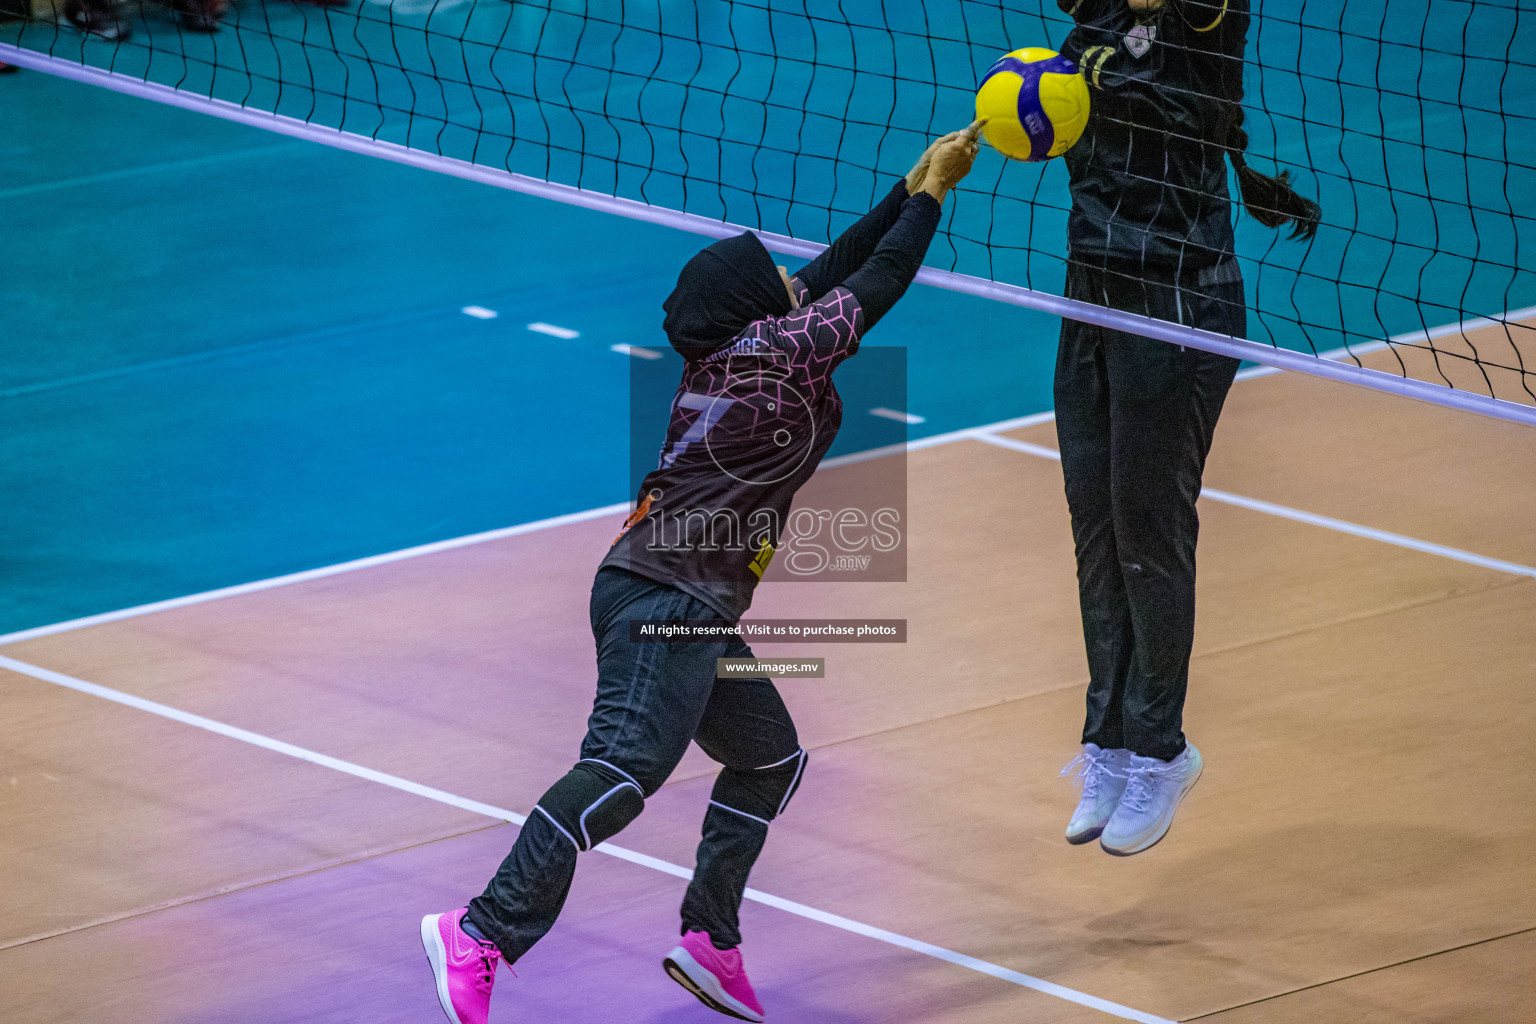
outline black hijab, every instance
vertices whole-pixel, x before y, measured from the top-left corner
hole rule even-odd
[[[679,275],[677,286],[662,305],[666,315],[663,326],[671,345],[686,359],[700,359],[729,345],[745,327],[756,321],[787,314],[792,309],[789,296],[771,256],[756,235],[749,232],[713,243],[689,260]]]

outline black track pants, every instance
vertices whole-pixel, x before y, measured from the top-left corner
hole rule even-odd
[[[1083,741],[1166,760],[1185,749],[1182,721],[1195,619],[1195,555],[1199,524],[1196,508],[1204,465],[1222,406],[1239,364],[1236,359],[1069,320],[1063,320],[1054,385],[1057,429],[1075,544],[1082,616],[1090,676]],[[1242,284],[1234,264],[1158,281],[1138,269],[1124,272],[1069,263],[1067,296],[1240,337],[1247,333]]]
[[[682,905],[682,927],[707,932],[716,945],[726,947],[740,943],[738,913],[749,873],[766,840],[769,822],[787,801],[804,765],[794,725],[776,688],[767,678],[715,679],[717,657],[748,658],[753,654],[740,639],[710,643],[637,643],[629,640],[629,620],[717,619],[719,613],[679,589],[613,567],[600,570],[592,588],[591,619],[597,649],[598,689],[581,754],[634,779],[648,799],[668,778],[692,740],[724,767],[714,793],[727,792],[733,811],[712,802],[706,812],[695,872]],[[578,859],[577,847],[544,815],[535,810],[521,830],[515,844],[482,895],[470,903],[469,918],[513,962],[535,944],[554,923],[566,899]]]

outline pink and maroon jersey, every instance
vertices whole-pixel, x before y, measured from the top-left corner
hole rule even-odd
[[[761,320],[749,326],[733,344],[701,360],[688,362],[674,401],[667,435],[656,469],[644,478],[637,507],[604,562],[671,584],[709,604],[728,619],[737,619],[750,604],[752,592],[778,545],[795,493],[817,468],[841,426],[843,404],[831,377],[836,367],[858,349],[863,315],[851,291],[838,286],[818,301],[780,318]],[[798,297],[806,298],[806,286],[794,280]]]
[[[749,608],[754,590],[777,549],[796,492],[816,470],[841,426],[843,406],[832,379],[837,366],[857,352],[862,335],[892,307],[914,278],[938,224],[940,205],[927,194],[909,195],[900,180],[879,204],[791,280],[800,309],[752,322],[725,347],[686,362],[656,469],[643,480],[635,509],[601,566],[625,569],[674,586],[707,603],[725,619],[736,620]]]

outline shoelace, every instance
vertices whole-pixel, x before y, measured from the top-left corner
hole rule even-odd
[[[1126,788],[1121,798],[1121,805],[1129,807],[1133,812],[1142,813],[1148,808],[1153,791],[1154,777],[1174,769],[1172,762],[1163,762],[1155,765],[1129,765],[1126,772],[1127,782]]]
[[[501,956],[499,949],[491,943],[479,943],[479,956],[480,968],[475,982],[476,990],[487,995],[491,992],[494,980],[494,976]]]
[[[1083,798],[1094,798],[1099,787],[1105,777],[1118,775],[1108,764],[1108,752],[1101,751],[1097,756],[1084,752],[1079,754],[1062,768],[1059,774],[1064,777],[1071,775],[1076,783],[1083,787]]]

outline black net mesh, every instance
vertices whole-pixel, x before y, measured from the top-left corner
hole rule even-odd
[[[1026,45],[1061,47],[1073,23],[1051,0],[839,0],[835,3],[647,0],[399,0],[328,7],[274,0],[178,0],[170,5],[133,0],[69,0],[58,18],[0,26],[0,39],[59,58],[411,148],[821,243],[871,205],[932,137],[969,121],[977,79],[1001,53]],[[1243,73],[1249,165],[1266,174],[1288,169],[1296,191],[1320,204],[1321,223],[1311,240],[1294,240],[1237,208],[1237,251],[1247,284],[1250,339],[1319,355],[1340,348],[1378,368],[1528,404],[1536,401],[1536,332],[1520,321],[1536,315],[1536,273],[1520,244],[1533,222],[1522,201],[1536,192],[1536,15],[1517,0],[1266,0],[1248,26]],[[984,156],[948,210],[929,265],[1059,294],[1064,285],[1069,200],[1064,162],[1014,163]],[[1481,316],[1476,330],[1435,329]]]

